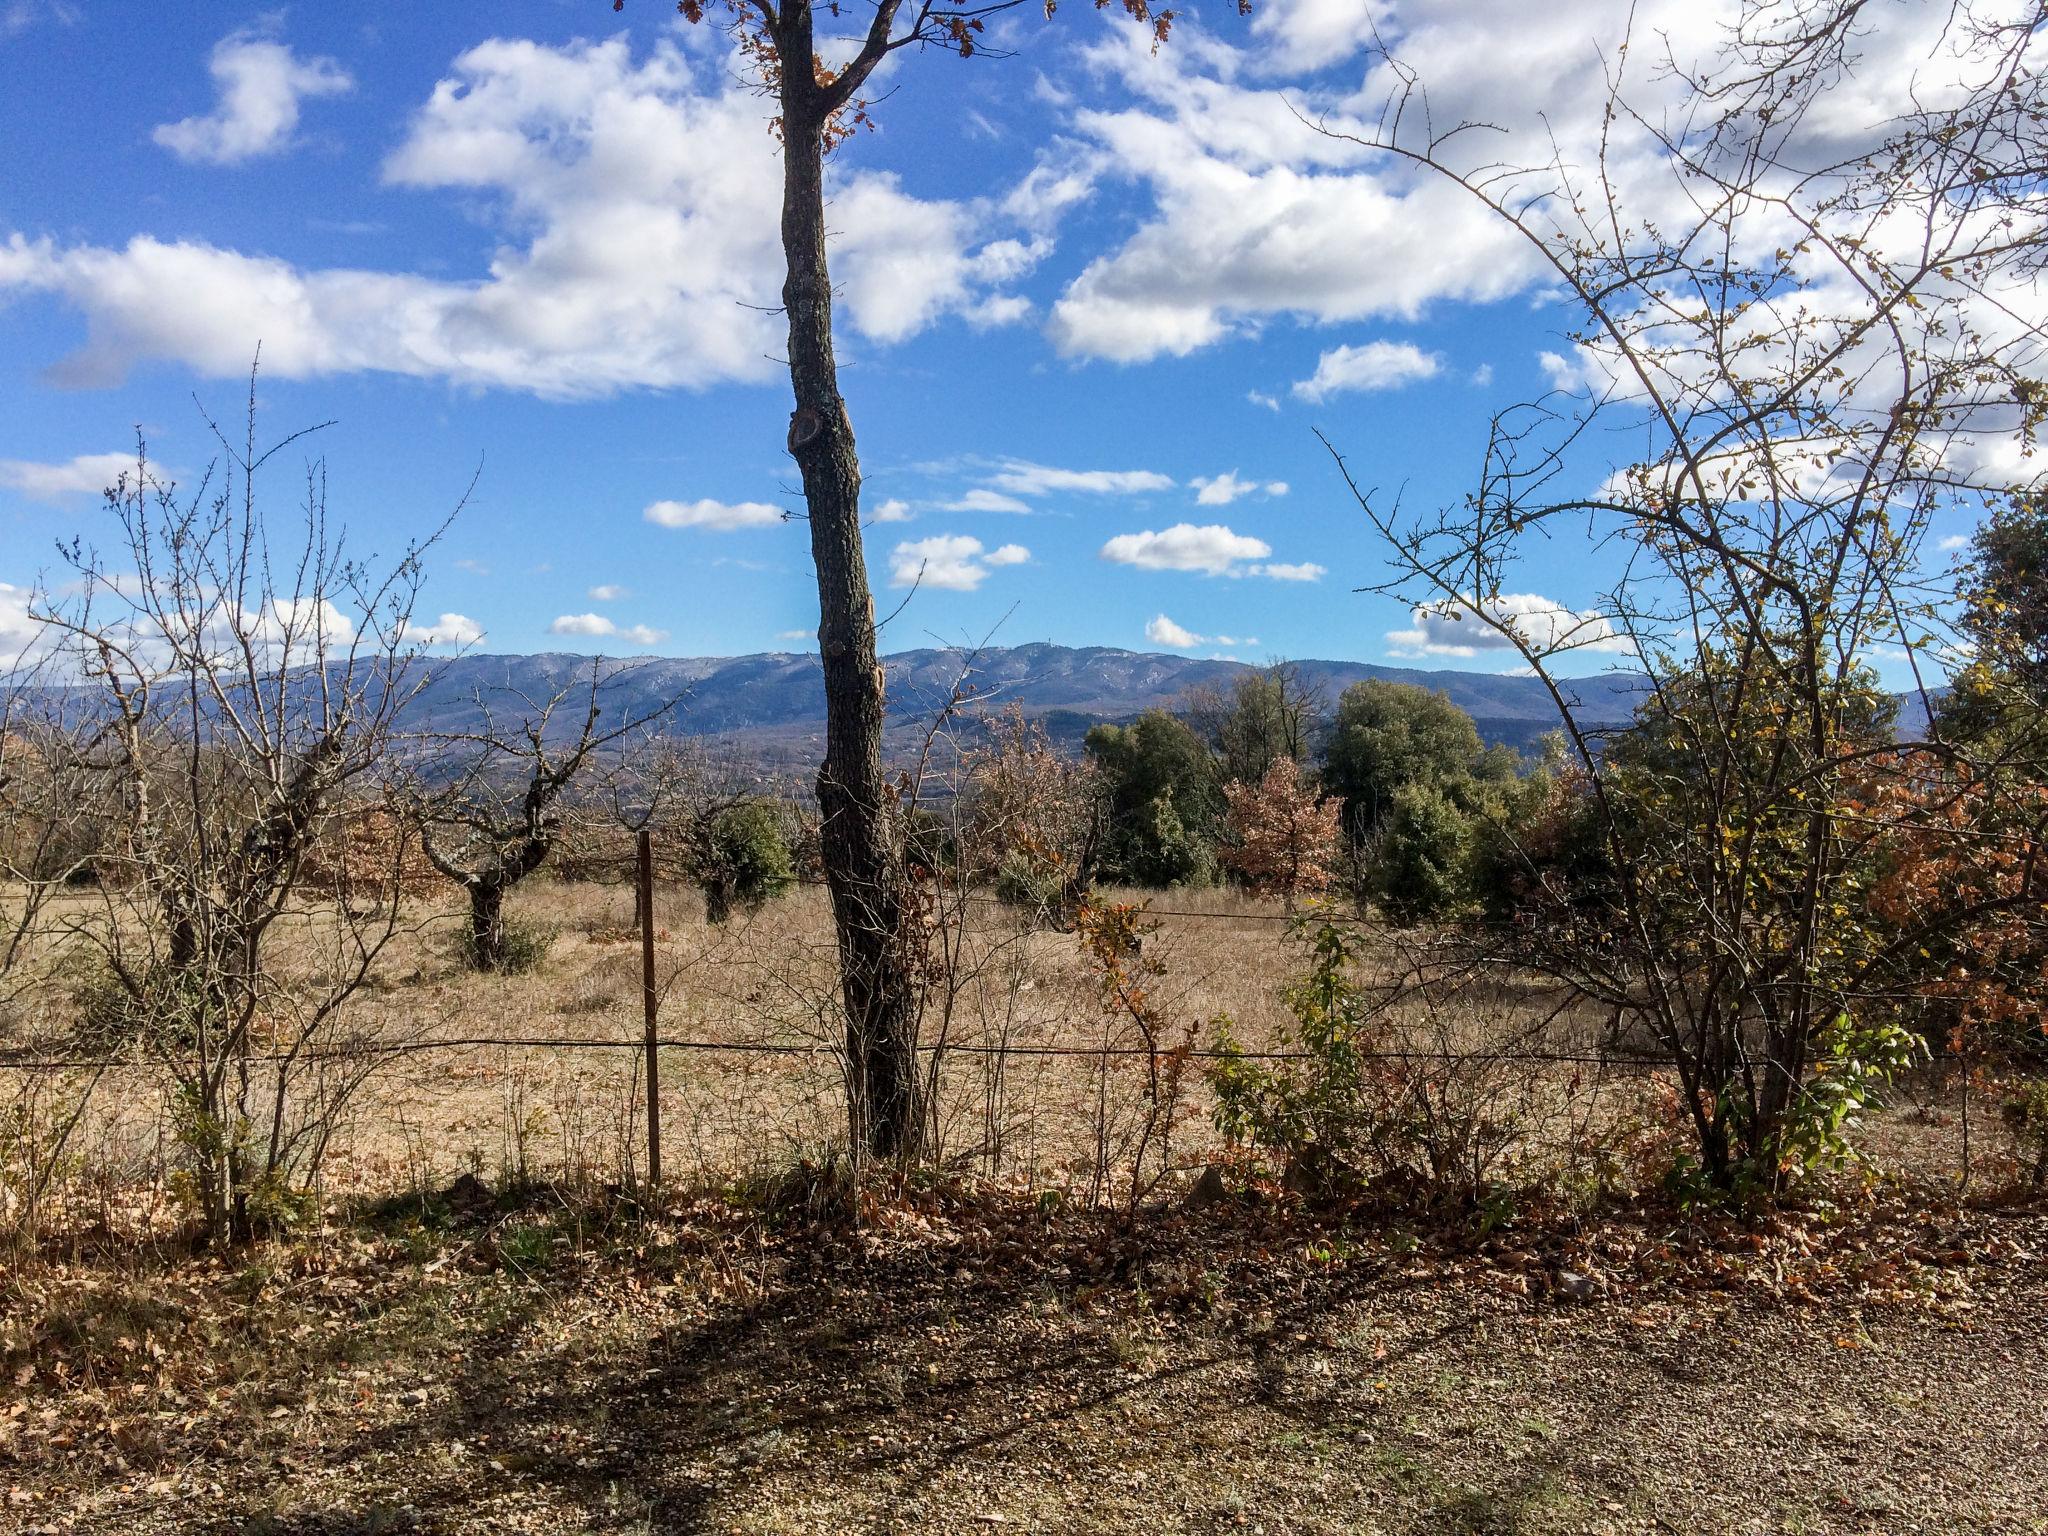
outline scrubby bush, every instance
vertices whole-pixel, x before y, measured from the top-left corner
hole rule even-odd
[[[721,813],[710,826],[697,877],[704,895],[706,922],[721,923],[727,920],[735,906],[754,911],[792,886],[796,874],[789,843],[773,807],[757,801],[733,806]]]
[[[1356,980],[1363,944],[1359,935],[1325,922],[1300,931],[1311,950],[1310,970],[1281,993],[1294,1022],[1279,1042],[1285,1057],[1255,1060],[1239,1047],[1227,1019],[1218,1022],[1218,1059],[1209,1073],[1219,1128],[1228,1142],[1264,1151],[1284,1164],[1288,1185],[1310,1196],[1339,1195],[1373,1189],[1406,1201],[1470,1203],[1478,1199],[1519,1132],[1527,1098],[1509,1072],[1509,1058],[1497,1049],[1465,1049],[1443,1032],[1418,1051],[1394,1036],[1388,1015]]]

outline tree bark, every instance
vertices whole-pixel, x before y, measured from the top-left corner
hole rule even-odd
[[[803,480],[820,602],[819,640],[826,694],[827,752],[817,780],[824,862],[834,912],[846,1020],[852,1129],[871,1155],[894,1158],[914,1154],[919,1125],[912,983],[900,936],[904,908],[900,866],[894,855],[890,795],[882,764],[884,693],[859,519],[860,472],[851,424],[838,388],[832,329],[832,294],[826,257],[823,171],[825,115],[814,73],[810,7],[795,3],[782,10],[784,188],[781,230],[787,268],[783,296],[788,322],[788,361],[795,402],[788,443]]]
[[[471,880],[467,885],[470,905],[469,932],[472,965],[478,970],[497,971],[504,966],[506,950],[503,910],[504,886],[488,880]]]

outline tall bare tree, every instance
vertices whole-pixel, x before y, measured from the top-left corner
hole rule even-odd
[[[923,1119],[918,1102],[914,944],[907,939],[900,821],[883,764],[884,675],[878,663],[876,618],[863,550],[859,509],[861,474],[852,423],[840,390],[833,335],[833,293],[827,254],[826,153],[869,119],[865,89],[878,66],[893,53],[934,49],[966,58],[975,55],[988,17],[1017,8],[1024,0],[950,4],[937,0],[874,0],[843,64],[819,30],[819,8],[809,0],[725,0],[733,31],[778,107],[777,129],[783,148],[783,304],[788,326],[788,368],[795,399],[786,443],[801,472],[819,594],[819,642],[826,693],[827,743],[817,781],[823,856],[834,910],[846,1027],[854,1141],[876,1157],[912,1156]],[[1165,38],[1174,13],[1153,11],[1149,0],[1117,0],[1123,10]],[[679,9],[693,23],[705,19],[705,0],[680,0]],[[843,15],[836,3],[824,9],[828,25]]]

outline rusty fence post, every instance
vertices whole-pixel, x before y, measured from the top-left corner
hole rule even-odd
[[[650,1191],[659,1186],[661,1177],[661,1150],[657,1019],[659,1002],[655,976],[652,850],[650,830],[641,828],[637,837],[637,890],[640,913],[647,1114],[647,1180]]]

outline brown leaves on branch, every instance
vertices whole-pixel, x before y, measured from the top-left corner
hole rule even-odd
[[[1221,858],[1257,891],[1281,895],[1291,907],[1298,896],[1319,894],[1328,888],[1338,864],[1341,845],[1340,803],[1323,795],[1318,783],[1290,757],[1277,758],[1256,786],[1236,781],[1225,787],[1227,842]]]

